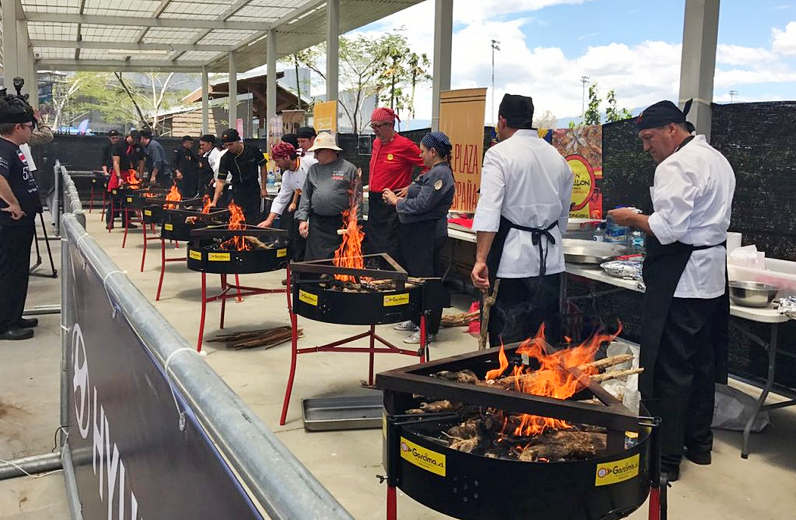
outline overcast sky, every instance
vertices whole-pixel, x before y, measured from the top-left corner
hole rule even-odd
[[[501,51],[495,53],[495,92],[497,104],[505,92],[533,95],[537,112],[550,110],[559,118],[577,117],[581,114],[582,92],[581,75],[598,84],[602,98],[609,89],[615,89],[620,107],[642,108],[662,99],[678,100],[684,0],[454,0],[454,26],[452,68],[452,88],[491,87],[491,41],[499,39]],[[796,99],[796,2],[765,0],[723,0],[721,4],[714,102],[730,102],[730,90],[737,91],[735,102]],[[354,32],[373,35],[404,27],[413,50],[433,55],[433,0],[426,1]],[[431,91],[429,86],[417,92],[417,119],[431,119]],[[491,88],[487,98],[487,123],[491,120]]]

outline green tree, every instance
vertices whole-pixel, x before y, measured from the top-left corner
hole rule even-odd
[[[616,98],[615,92],[613,89],[608,92],[606,99],[608,106],[606,109],[606,122],[610,123],[627,119],[634,117],[631,111],[625,108],[618,108]]]
[[[599,125],[601,122],[600,106],[601,100],[597,88],[597,82],[590,84],[588,95],[589,99],[587,108],[584,115],[584,125]]]

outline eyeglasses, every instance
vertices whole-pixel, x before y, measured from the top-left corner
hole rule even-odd
[[[22,126],[31,130],[32,131],[34,130],[35,126],[35,124],[31,123],[23,123]]]

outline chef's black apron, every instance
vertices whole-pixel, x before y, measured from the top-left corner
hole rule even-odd
[[[435,239],[438,220],[426,220],[399,225],[400,260],[401,264],[411,277],[441,277],[439,257],[445,238]],[[442,315],[442,307],[430,309],[427,322],[427,333],[432,334],[438,334]],[[441,288],[446,294],[447,299],[447,289]]]
[[[260,216],[261,197],[259,184],[253,185],[233,184],[233,196],[235,204],[241,207],[244,213],[246,224],[252,225],[256,225],[261,221]]]
[[[342,235],[338,235],[337,231],[343,227],[342,215],[328,216],[323,216],[313,213],[309,216],[309,231],[306,243],[306,247],[304,261],[310,261],[315,260],[330,259],[334,257],[334,252],[341,246],[343,238]]]
[[[366,237],[368,254],[385,253],[397,260],[400,254],[399,241],[399,221],[397,212],[394,207],[383,200],[382,193],[370,191],[368,201],[369,208]]]
[[[726,242],[707,246],[694,246],[677,242],[664,246],[651,234],[647,239],[645,259],[642,272],[646,288],[643,302],[640,359],[640,366],[645,369],[639,379],[639,390],[650,413],[663,419],[663,454],[665,463],[677,464],[681,458],[684,443],[693,451],[710,451],[712,444],[710,427],[713,411],[714,382],[727,383],[727,362],[729,311],[729,292],[726,285],[724,295],[715,299],[674,299],[674,293],[693,251],[725,246]],[[703,342],[710,342],[712,348],[701,348]],[[666,351],[660,351],[664,339]],[[662,380],[656,382],[656,371]],[[699,343],[694,352],[694,341]]]
[[[540,276],[523,278],[502,278],[496,301],[490,311],[489,334],[490,348],[523,340],[534,335],[544,322],[547,341],[556,345],[560,340],[560,294],[561,274],[546,275],[546,263],[548,247],[542,242],[543,237],[550,244],[555,244],[555,237],[549,232],[558,225],[557,220],[545,228],[534,228],[518,225],[501,215],[499,228],[491,246],[487,259],[490,287],[494,287],[507,236],[511,228],[532,233],[532,243],[538,247],[540,260]]]
[[[298,230],[300,222],[295,219],[295,210],[291,212],[287,206],[280,217],[281,224],[281,228],[287,231],[291,248],[292,260],[299,262],[304,260],[306,244],[306,239],[302,237]]]

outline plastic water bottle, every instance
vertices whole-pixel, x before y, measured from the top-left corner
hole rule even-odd
[[[644,254],[645,250],[645,242],[646,238],[645,233],[635,228],[630,234],[630,240],[629,244],[636,254]]]
[[[267,176],[267,185],[270,186],[274,186],[275,180],[275,175],[273,171],[268,171]]]
[[[627,245],[628,243],[628,227],[617,225],[609,214],[606,219],[606,228],[604,236],[604,241],[606,242]]]
[[[604,223],[600,223],[596,228],[594,233],[593,240],[598,242],[602,242],[604,241],[606,225]]]

